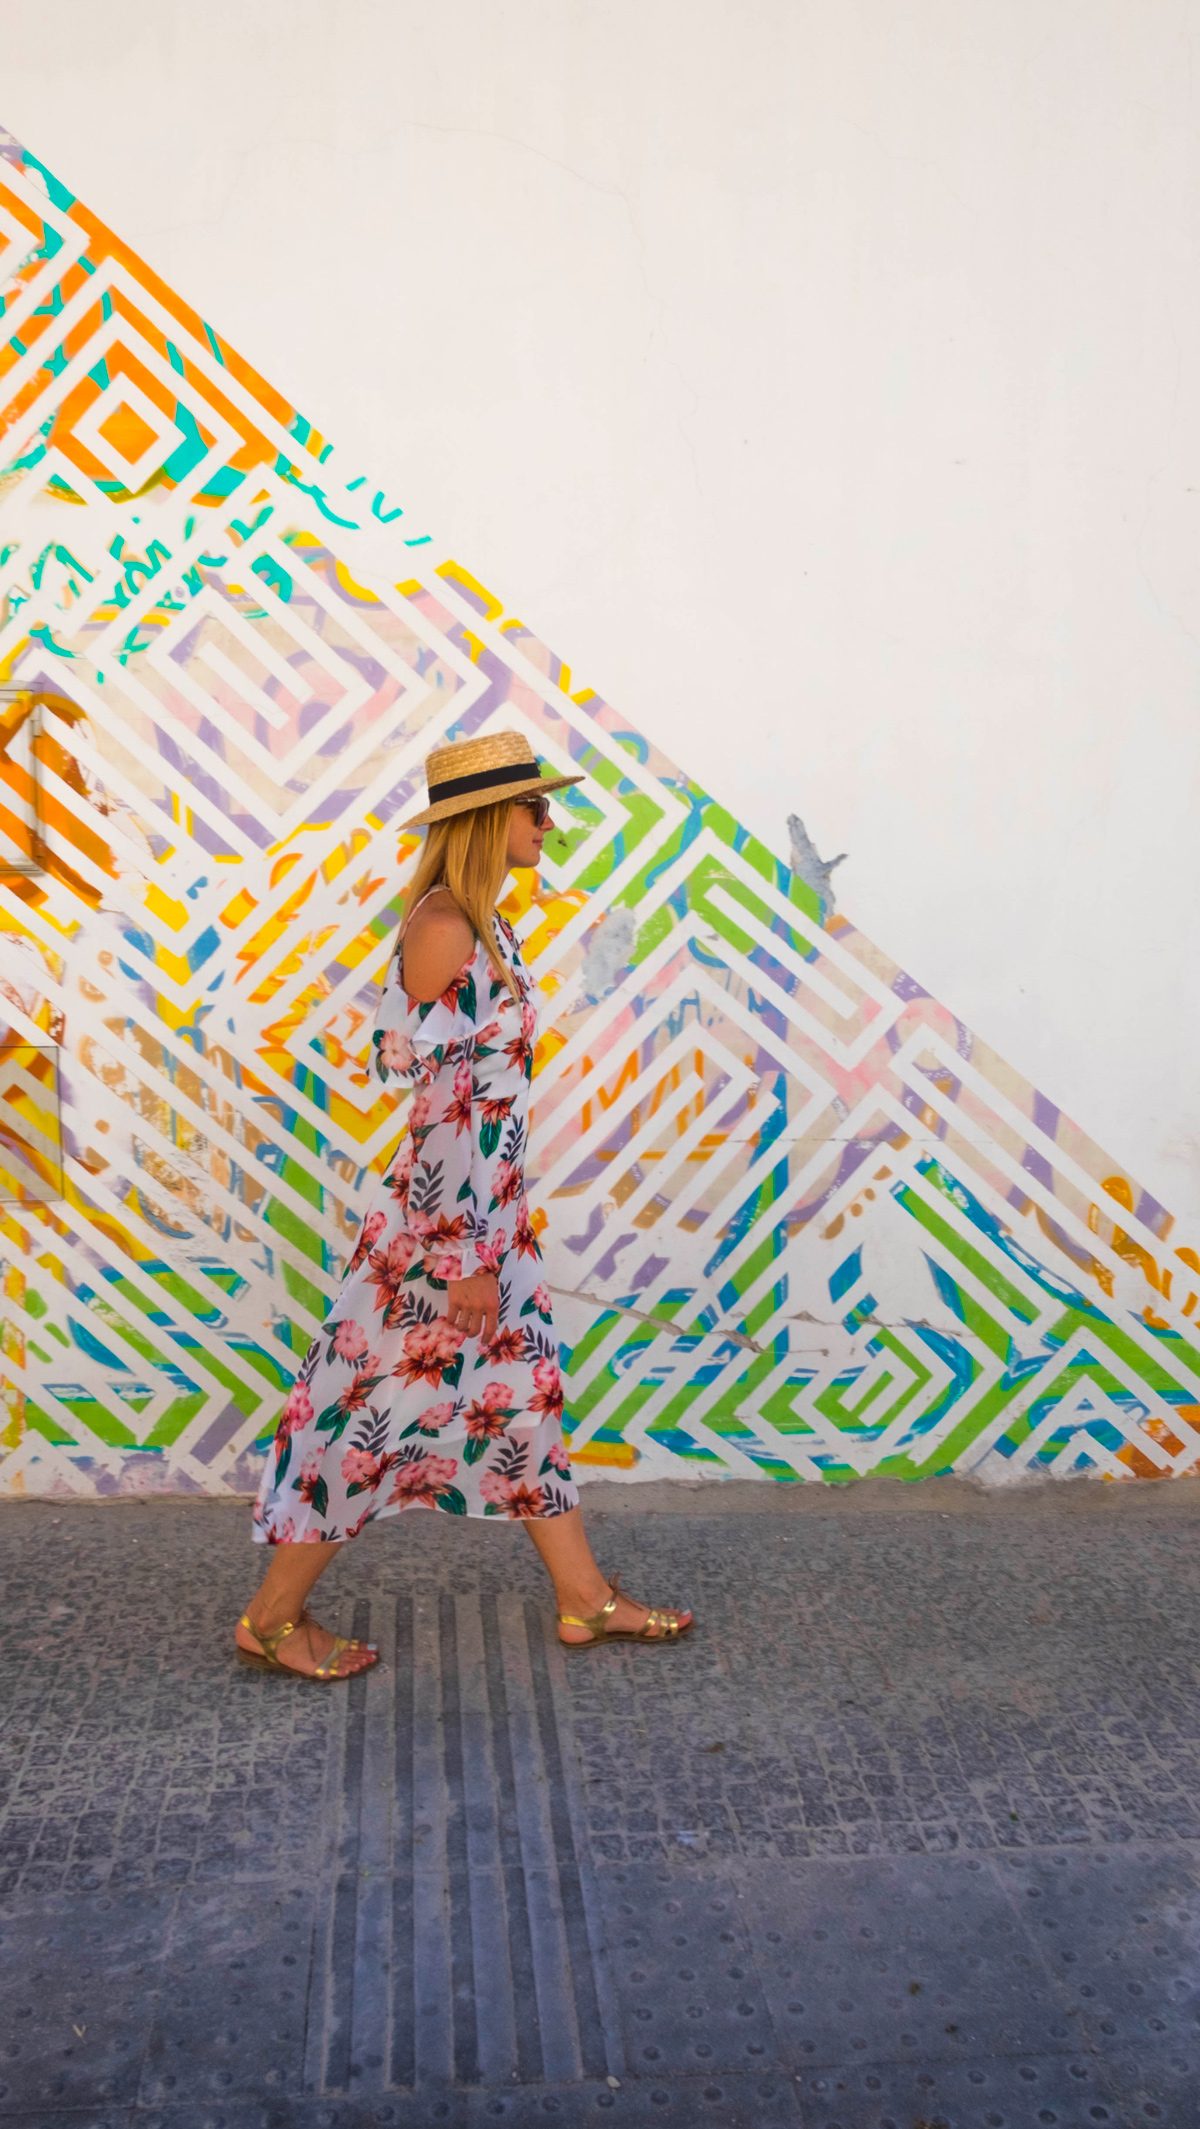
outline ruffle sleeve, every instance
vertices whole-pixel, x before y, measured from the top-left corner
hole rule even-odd
[[[415,1087],[429,1083],[447,1062],[452,1065],[472,1053],[476,1032],[476,1006],[474,961],[468,964],[440,998],[422,1003],[407,996],[402,982],[399,950],[389,968],[379,1006],[373,1038],[373,1064],[380,1081],[402,1080]]]

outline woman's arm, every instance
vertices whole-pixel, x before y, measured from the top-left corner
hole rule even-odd
[[[436,890],[419,905],[403,933],[401,946],[403,985],[408,996],[426,1004],[440,998],[472,955],[475,943],[472,929],[459,908],[444,891]]]

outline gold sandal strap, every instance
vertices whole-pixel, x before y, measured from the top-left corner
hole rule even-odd
[[[316,1667],[314,1675],[323,1678],[336,1674],[336,1666],[342,1653],[353,1645],[348,1639],[339,1636],[335,1638],[334,1646],[324,1663]]]
[[[597,1613],[583,1617],[561,1614],[557,1615],[559,1623],[587,1628],[594,1634],[602,1633],[605,1629],[604,1622],[616,1608],[619,1576],[614,1576],[609,1599]]]
[[[250,1619],[248,1614],[244,1614],[240,1622],[254,1637],[271,1662],[277,1662],[277,1651],[281,1642],[297,1630],[294,1622],[285,1622],[278,1628],[269,1632],[255,1625]]]
[[[648,1639],[668,1638],[679,1633],[679,1620],[670,1614],[655,1608],[650,1608],[642,1633]]]

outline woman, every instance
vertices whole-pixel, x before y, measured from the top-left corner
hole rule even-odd
[[[543,777],[529,744],[517,733],[503,732],[438,748],[427,761],[428,808],[407,825],[429,824],[396,954],[386,976],[375,1038],[375,1065],[381,1079],[413,1086],[406,1137],[367,1217],[329,1319],[307,1353],[280,1421],[255,1510],[255,1538],[273,1547],[266,1576],[235,1631],[241,1660],[323,1682],[347,1678],[377,1661],[373,1646],[334,1636],[310,1618],[305,1599],[335,1551],[369,1520],[419,1507],[523,1521],[554,1583],[560,1638],[567,1647],[597,1646],[615,1638],[670,1643],[691,1629],[692,1613],[641,1607],[604,1579],[590,1551],[561,1433],[562,1394],[550,1299],[523,1188],[528,1099],[536,1026],[533,981],[523,967],[513,930],[495,908],[510,867],[536,867],[549,821],[548,793],[581,778]]]

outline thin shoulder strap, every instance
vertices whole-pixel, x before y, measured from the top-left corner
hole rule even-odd
[[[400,930],[399,937],[401,941],[413,917],[421,906],[436,893],[443,892],[450,892],[443,882],[438,882],[432,887],[406,912]]]

